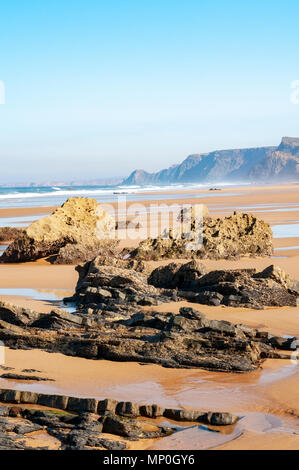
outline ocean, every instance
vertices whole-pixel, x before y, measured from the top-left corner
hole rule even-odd
[[[55,186],[43,187],[45,186],[35,187],[0,187],[0,208],[44,207],[60,205],[68,198],[77,196],[94,198],[101,202],[112,202],[117,201],[120,196],[125,196],[128,201],[151,200],[163,200],[171,198],[169,194],[161,194],[161,191],[165,192],[174,191],[190,191],[190,193],[184,193],[184,198],[195,198],[204,196],[192,191],[203,189],[208,189],[214,185],[209,184],[173,184],[175,185],[155,186],[123,186],[119,185],[111,186],[65,186],[61,187]],[[211,197],[219,195],[218,191],[212,192],[204,195],[206,197]],[[217,185],[217,188],[232,186],[228,184]],[[145,197],[144,193],[148,193]]]

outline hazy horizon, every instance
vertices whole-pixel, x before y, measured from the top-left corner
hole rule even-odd
[[[53,181],[86,181],[127,176],[135,169],[141,168],[151,173],[181,162],[190,154],[223,149],[270,146],[278,145],[282,136],[298,136],[299,107],[291,102],[292,84],[299,79],[297,18],[299,5],[295,0],[262,2],[254,1],[247,5],[217,0],[213,2],[189,0],[183,2],[165,0],[162,4],[156,0],[146,4],[135,1],[102,2],[70,0],[37,3],[31,0],[23,3],[2,5],[0,24],[1,56],[0,79],[5,84],[5,104],[0,105],[0,150],[3,163],[0,184]]]

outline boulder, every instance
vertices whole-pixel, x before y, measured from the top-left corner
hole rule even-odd
[[[45,407],[55,408],[63,410],[67,410],[68,402],[69,398],[67,396],[57,395],[39,394],[38,397],[37,403],[40,405],[47,406]]]
[[[115,413],[118,415],[122,416],[133,417],[138,417],[140,414],[140,410],[139,405],[135,404],[131,402],[119,402],[116,407]]]
[[[20,403],[21,399],[21,392],[17,390],[2,390],[4,389],[0,390],[0,402],[16,403]]]
[[[206,413],[197,410],[179,409],[166,409],[163,415],[168,418],[177,421],[188,421],[192,422],[196,421],[200,421],[205,417]]]
[[[103,414],[106,412],[108,412],[115,413],[116,407],[118,403],[118,401],[117,400],[106,398],[108,399],[100,400],[98,403],[98,410],[97,410],[99,414]]]
[[[197,285],[197,280],[203,276],[206,272],[205,267],[197,260],[192,260],[184,264],[180,263],[171,263],[165,266],[159,267],[153,270],[148,279],[148,283],[158,288],[175,289],[173,288],[185,290],[184,289],[192,290],[192,287]]]
[[[91,249],[100,249],[101,245],[107,247],[116,245],[114,230],[115,230],[115,221],[109,214],[104,211],[95,199],[75,197],[69,199],[60,207],[55,210],[51,215],[38,220],[34,222],[28,227],[10,244],[1,257],[1,262],[18,262],[33,261],[40,258],[51,257],[51,263],[58,259],[64,261],[67,256],[67,246],[73,245],[77,248],[77,252],[81,250],[84,256],[85,260],[91,259],[95,252],[90,253]],[[76,248],[72,253],[76,255]]]
[[[205,419],[208,424],[220,426],[225,425],[230,425],[235,424],[238,420],[238,416],[225,412],[210,412],[206,414]]]
[[[20,403],[37,404],[38,400],[38,394],[33,392],[27,391],[21,391],[20,399]]]
[[[96,400],[92,398],[85,398],[69,397],[67,408],[68,411],[83,412],[87,412],[94,413],[97,411],[98,407],[98,400]]]
[[[130,419],[113,415],[106,415],[103,420],[103,433],[113,434],[125,437],[138,438],[142,436],[142,427],[140,423],[134,419]]]
[[[145,417],[154,418],[159,417],[164,415],[165,408],[161,406],[154,404],[150,405],[141,405],[140,408],[140,415]]]

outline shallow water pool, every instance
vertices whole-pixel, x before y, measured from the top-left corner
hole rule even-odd
[[[45,289],[23,288],[0,288],[0,295],[11,296],[20,296],[30,298],[36,300],[42,301],[50,304],[54,307],[58,307],[63,309],[71,313],[75,312],[76,310],[75,304],[70,303],[66,304],[63,302],[63,298],[71,295],[74,293],[71,291],[67,291],[63,289]]]

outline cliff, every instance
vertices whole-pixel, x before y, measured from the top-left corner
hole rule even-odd
[[[134,170],[129,177],[123,181],[123,184],[128,185],[165,184],[174,183],[208,183],[262,181],[295,181],[299,180],[299,138],[283,137],[279,146],[224,150],[220,150],[207,153],[189,155],[181,164],[174,165],[168,168],[155,173],[149,173],[143,170]]]

